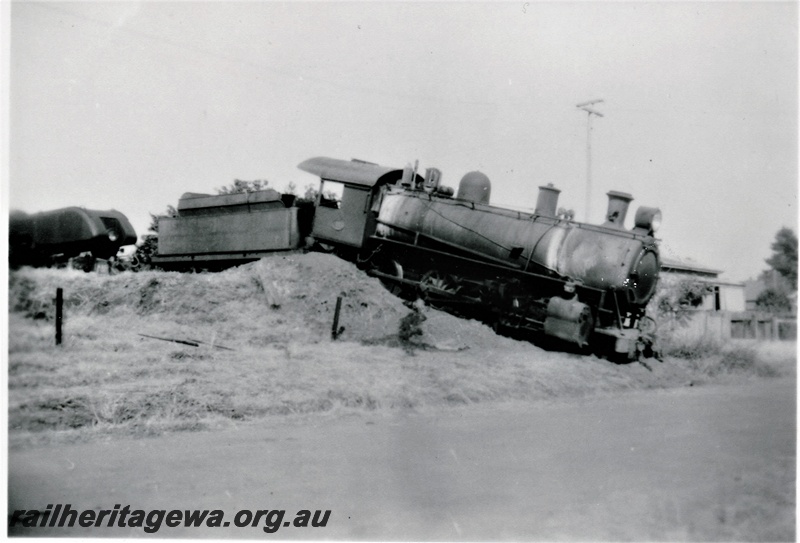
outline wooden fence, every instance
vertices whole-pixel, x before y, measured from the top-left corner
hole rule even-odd
[[[689,336],[709,336],[719,340],[738,339],[779,340],[794,341],[797,337],[797,325],[795,316],[777,316],[753,311],[743,312],[715,311],[698,310],[693,312],[690,319],[679,330],[680,335]]]
[[[754,312],[740,312],[731,314],[730,320],[731,338],[738,339],[791,340],[797,340],[797,329],[796,316],[777,316]]]

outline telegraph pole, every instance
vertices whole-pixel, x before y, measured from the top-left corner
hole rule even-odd
[[[595,104],[605,102],[602,98],[577,104],[576,107],[588,113],[587,114],[587,171],[586,192],[585,213],[583,219],[588,222],[591,205],[591,142],[592,120],[592,116],[603,117],[603,114],[590,107]]]

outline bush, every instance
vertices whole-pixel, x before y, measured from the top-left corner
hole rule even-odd
[[[689,325],[693,316],[702,304],[704,297],[709,291],[709,284],[691,277],[662,276],[656,293],[648,304],[647,313],[653,317],[657,325],[658,347],[663,355],[691,359],[699,358],[719,353],[722,346],[720,341],[691,329]]]
[[[774,314],[782,314],[791,312],[791,304],[787,294],[776,289],[770,289],[765,290],[759,294],[756,300],[756,305],[759,310]]]
[[[133,271],[139,271],[149,269],[152,267],[152,257],[157,253],[158,243],[158,235],[145,235],[141,244],[137,246],[133,258],[136,264],[136,265],[132,267]]]
[[[761,356],[755,346],[749,344],[748,346],[726,347],[720,355],[708,361],[704,366],[704,373],[711,376],[730,374],[749,375],[761,377],[778,377],[781,373],[777,367],[771,364]]]
[[[720,353],[722,349],[722,342],[714,338],[706,335],[692,336],[688,334],[681,334],[680,331],[672,330],[661,339],[660,346],[663,355],[692,360],[704,358],[716,355]]]

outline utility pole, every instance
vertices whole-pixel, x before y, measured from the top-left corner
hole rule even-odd
[[[577,108],[587,112],[587,170],[586,193],[585,212],[583,220],[588,222],[591,205],[591,142],[592,120],[592,116],[602,117],[604,115],[590,107],[595,104],[604,102],[603,98],[589,101],[585,102],[576,105]]]

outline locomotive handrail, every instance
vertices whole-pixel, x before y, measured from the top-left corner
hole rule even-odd
[[[443,219],[477,236],[478,236],[504,250],[510,251],[514,248],[507,247],[499,243],[493,239],[445,215],[431,205],[426,206],[428,211],[437,215]],[[457,244],[453,246],[460,247]],[[448,243],[443,241],[442,241],[442,243]],[[481,252],[476,254],[482,254]],[[501,260],[500,260],[502,262],[506,262]],[[474,210],[474,203],[473,208]]]
[[[499,264],[503,266],[524,271],[528,270],[535,250],[542,238],[540,237],[529,252],[524,265],[518,264],[488,255],[479,251],[473,250],[428,234],[423,234],[418,231],[404,229],[395,225],[391,225],[383,221],[377,220],[376,222],[393,229],[403,231],[414,235],[415,240],[414,245],[418,244],[419,237],[422,236],[433,241],[462,251]],[[431,207],[431,211],[454,224],[478,235],[479,233],[443,215]],[[515,249],[506,247],[485,236],[481,235],[482,238],[509,252]],[[565,277],[556,270],[537,262],[538,266],[558,275],[562,277]],[[557,226],[557,222],[551,225],[550,229]]]
[[[539,244],[545,237],[554,227],[558,225],[558,223],[554,223],[538,238],[533,246],[529,252],[526,263],[524,269],[526,271],[528,270],[534,254]]]
[[[617,293],[616,289],[612,289],[612,296],[614,303],[615,316],[616,316],[618,326],[621,330],[623,327],[623,325],[619,307],[619,302],[617,297]]]
[[[510,268],[521,270],[523,266],[500,259],[479,252],[439,238],[416,231],[405,230],[396,226],[390,225],[382,221],[378,220],[377,223],[391,228],[397,230],[405,231],[415,236],[415,243],[409,245],[417,247],[418,245],[418,241],[420,237],[424,237],[433,241],[465,252]],[[374,238],[383,240],[383,238],[372,236]]]
[[[434,198],[429,195],[428,200],[443,203],[454,206],[458,206],[485,213],[497,214],[498,213],[511,217],[515,216],[519,219],[530,220],[534,222],[552,224],[566,223],[578,228],[641,240],[651,239],[658,241],[654,236],[626,229],[609,228],[601,225],[597,225],[571,220],[560,219],[534,213],[530,213],[503,207],[486,204],[482,204],[454,198]],[[414,197],[420,198],[421,196],[416,193],[412,193]]]
[[[514,268],[506,263],[499,264],[452,254],[444,253],[428,247],[416,245],[392,239],[385,238],[373,235],[370,239],[377,242],[383,243],[387,243],[413,249],[460,259],[468,263],[481,265],[505,271],[521,276],[525,278],[534,279],[557,283],[566,281],[569,278],[562,276],[554,277],[523,270],[520,268]],[[581,284],[577,284],[576,289],[593,295],[599,297],[604,295],[605,290],[598,288]],[[483,258],[491,258],[485,255],[477,255]]]
[[[619,229],[604,227],[601,225],[595,225],[574,221],[567,221],[572,224],[577,228],[608,234],[610,233],[633,239],[642,240],[652,239],[658,241],[654,236],[647,234],[643,234],[624,229]]]

